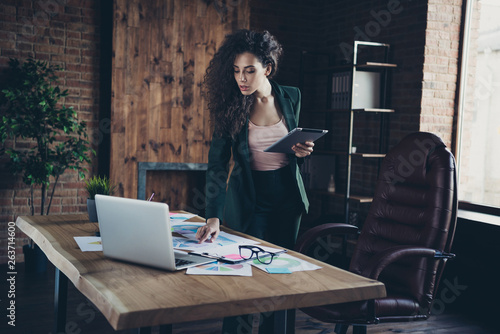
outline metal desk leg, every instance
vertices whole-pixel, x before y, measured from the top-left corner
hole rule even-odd
[[[295,330],[296,314],[296,309],[290,309],[288,310],[287,311],[287,329],[286,333],[289,334],[295,334]]]
[[[290,309],[288,310],[274,311],[274,334],[295,334],[295,316],[296,314],[295,309]]]
[[[54,333],[65,333],[67,308],[68,279],[57,267],[55,270],[55,281],[54,304],[54,321],[55,319],[54,328]]]
[[[286,334],[287,332],[287,310],[282,310],[278,311],[274,311],[274,334]]]

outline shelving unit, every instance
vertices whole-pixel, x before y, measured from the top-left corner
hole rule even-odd
[[[324,108],[311,107],[307,105],[307,94],[303,99],[306,103],[302,105],[303,114],[314,114],[316,121],[320,115],[324,115],[324,128],[330,128],[335,116],[341,113],[348,113],[348,129],[345,149],[332,149],[328,143],[321,147],[316,148],[314,154],[327,155],[334,155],[346,159],[346,169],[344,177],[345,183],[345,189],[336,189],[335,193],[329,192],[325,189],[308,189],[320,196],[331,196],[344,199],[344,221],[349,224],[350,202],[371,203],[372,197],[351,193],[352,173],[352,158],[369,159],[379,159],[379,166],[387,148],[387,135],[388,127],[387,116],[395,110],[388,107],[387,96],[388,72],[398,66],[389,62],[390,45],[382,43],[354,41],[352,59],[350,64],[337,66],[329,64],[312,69],[305,69],[306,57],[312,55],[304,51],[301,66],[301,88],[304,96],[308,90],[303,88],[306,75],[312,75],[316,78],[324,77],[317,80],[320,89],[326,88]],[[355,118],[357,114],[367,114],[369,113],[379,115],[379,135],[378,150],[374,152],[354,152],[353,147],[353,134],[355,127]],[[378,91],[378,95],[370,96],[366,105],[358,106],[365,96],[355,97],[355,93],[361,92],[360,86],[361,79],[363,79],[369,90],[373,84],[373,92]],[[377,60],[361,60],[359,56],[361,48],[376,48]],[[314,54],[313,56],[327,58],[329,63],[334,62],[329,55]],[[358,74],[361,72],[370,72],[375,74]],[[306,63],[309,67],[311,62]]]

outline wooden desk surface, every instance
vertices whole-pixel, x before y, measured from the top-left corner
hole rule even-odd
[[[68,215],[28,216],[18,217],[16,223],[19,228],[39,245],[52,263],[64,273],[75,286],[80,291],[100,310],[115,330],[217,318],[227,316],[262,312],[378,298],[386,296],[385,288],[382,283],[359,276],[326,264],[292,251],[290,254],[324,267],[315,271],[296,272],[291,274],[273,275],[252,267],[253,277],[185,275],[185,271],[169,272],[147,267],[120,262],[105,258],[102,252],[81,252],[73,236],[92,236],[97,227],[97,223],[90,223],[86,214]],[[189,221],[201,221],[198,216]],[[248,236],[225,229],[237,235]],[[271,245],[263,241],[262,245]]]

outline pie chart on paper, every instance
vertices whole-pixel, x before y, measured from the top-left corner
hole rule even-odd
[[[212,271],[219,272],[229,272],[242,269],[244,265],[238,264],[233,264],[235,265],[227,264],[215,264],[211,263],[211,264],[204,265],[196,267],[202,270]]]
[[[252,265],[264,271],[269,272],[269,269],[275,269],[279,271],[288,269],[291,272],[312,270],[316,270],[321,268],[321,267],[298,258],[292,256],[288,254],[279,254],[279,257],[275,257],[271,263],[267,265],[261,263],[256,259],[252,261]]]
[[[298,260],[291,258],[286,258],[282,256],[277,258],[273,259],[271,266],[274,268],[286,268],[290,269],[296,267],[301,266],[302,263]],[[256,259],[252,262],[256,265],[261,265],[261,263]]]
[[[252,267],[249,263],[236,264],[232,264],[217,262],[212,262],[201,266],[191,267],[187,269],[186,274],[201,275],[208,275],[243,276],[252,276]]]

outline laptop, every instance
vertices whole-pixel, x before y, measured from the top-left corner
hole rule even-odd
[[[179,251],[174,251],[172,238],[172,234],[169,216],[169,206],[163,203],[101,195],[96,195],[95,199],[104,256],[120,260],[144,265],[172,271],[208,263],[215,260],[204,257]]]

